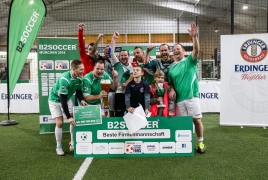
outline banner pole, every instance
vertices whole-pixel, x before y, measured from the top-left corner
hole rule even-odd
[[[45,4],[43,0],[23,0],[25,1],[17,0],[12,0],[9,9],[9,13],[7,33],[7,66],[8,70],[7,81],[7,94],[8,103],[7,101],[8,109],[8,120],[4,120],[0,125],[6,126],[11,125],[15,125],[19,123],[14,120],[10,120],[10,99],[12,96],[13,91],[17,83],[19,76],[36,37],[39,31],[43,21],[46,14],[46,8]],[[20,22],[20,26],[16,25],[18,20]],[[18,13],[20,10],[22,13]],[[29,26],[31,27],[29,30]]]
[[[7,35],[7,64],[6,62],[7,66],[7,98],[8,96],[7,101],[7,107],[8,111],[7,113],[8,117],[7,120],[3,120],[0,124],[1,126],[5,126],[16,125],[18,124],[18,122],[14,120],[10,120],[10,97],[9,78],[10,78],[9,75],[9,33],[10,21],[10,17],[12,5],[14,0],[12,0],[10,5],[9,14],[8,22]]]

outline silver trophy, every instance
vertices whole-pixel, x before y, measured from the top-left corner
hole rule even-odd
[[[160,101],[158,106],[156,107],[167,107],[165,106],[167,105],[163,104],[164,90],[163,83],[158,83],[157,95],[158,97],[162,97],[161,101]]]

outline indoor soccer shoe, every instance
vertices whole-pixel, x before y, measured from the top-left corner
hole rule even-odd
[[[70,151],[74,151],[74,146],[75,145],[71,144],[71,141],[69,144],[69,149]]]
[[[206,149],[205,151],[205,144],[202,142],[200,142],[197,147],[197,152],[201,154],[205,153]]]
[[[62,156],[65,154],[63,151],[61,146],[57,146],[56,151],[57,155]]]

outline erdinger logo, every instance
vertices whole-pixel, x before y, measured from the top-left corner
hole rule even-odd
[[[250,39],[246,41],[245,41],[241,47],[241,54],[242,58],[248,62],[259,62],[263,60],[266,57],[267,53],[267,46],[265,42],[259,39]]]

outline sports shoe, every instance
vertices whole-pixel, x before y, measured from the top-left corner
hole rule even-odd
[[[62,156],[65,154],[62,149],[62,146],[57,146],[56,151],[57,155]]]
[[[201,154],[205,153],[206,149],[205,148],[205,144],[202,142],[200,142],[197,147],[197,152]]]
[[[69,145],[69,149],[70,151],[74,151],[74,146],[70,141]]]

